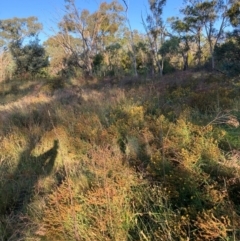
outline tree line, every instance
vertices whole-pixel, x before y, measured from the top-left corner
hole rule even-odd
[[[131,23],[128,17],[128,7],[125,1],[102,2],[97,10],[92,12],[86,9],[79,11],[76,0],[65,0],[65,13],[54,32],[44,43],[40,44],[38,36],[43,27],[36,17],[4,19],[0,20],[0,79],[2,80],[20,76],[25,78],[46,77],[59,75],[68,77],[81,75],[102,77],[106,76],[141,75],[162,75],[178,69],[186,70],[194,67],[216,69],[228,75],[238,75],[240,71],[240,2],[236,0],[184,0],[184,6],[180,11],[181,17],[170,17],[164,20],[162,16],[166,0],[148,0],[149,8],[147,16],[140,17],[145,34],[140,33],[138,29],[131,29]]]

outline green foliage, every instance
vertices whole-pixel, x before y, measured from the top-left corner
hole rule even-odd
[[[217,62],[220,70],[230,76],[238,76],[240,73],[240,58],[239,54],[240,50],[240,32],[236,30],[229,34],[228,33],[228,38],[226,42],[220,45],[215,47],[215,53]]]
[[[103,61],[103,56],[104,55],[98,54],[94,57],[93,64],[95,68],[99,68]]]
[[[42,27],[41,23],[36,22],[39,20],[35,17],[21,18],[14,17],[16,18],[1,20],[0,23],[0,38],[2,38],[7,43],[14,41],[22,40],[27,37],[32,37],[36,35]]]
[[[40,74],[42,69],[48,66],[49,62],[48,63],[48,58],[45,53],[45,49],[39,43],[39,39],[36,38],[34,41],[30,41],[30,43],[24,46],[22,46],[22,42],[18,41],[11,43],[10,48],[12,54],[16,65],[16,74],[21,75],[30,73],[29,74],[32,76],[36,76],[36,74]]]
[[[236,26],[240,25],[240,3],[236,1],[235,2],[233,1],[232,5],[229,9],[227,13],[228,17],[229,16],[231,24],[236,27]]]
[[[62,47],[64,48],[67,46],[70,55],[74,56],[75,60],[78,64],[78,68],[79,67],[83,70],[85,74],[92,76],[93,72],[93,58],[96,54],[98,52],[98,48],[103,52],[107,42],[112,39],[114,39],[114,34],[118,31],[119,27],[123,20],[121,13],[123,11],[123,7],[116,1],[113,1],[109,3],[105,2],[101,3],[98,8],[96,12],[90,13],[87,9],[83,9],[79,14],[76,10],[77,8],[74,0],[70,0],[72,1],[67,1],[66,9],[66,13],[63,18],[61,22],[59,23],[61,40],[60,42]],[[75,38],[79,40],[77,48],[73,46],[72,41],[69,37],[72,33]],[[65,35],[67,30],[67,36]]]
[[[64,48],[61,45],[61,36],[58,34],[47,39],[43,44],[44,47],[46,52],[46,55],[49,56],[49,65],[47,69],[48,73],[52,76],[55,76],[59,74],[62,69],[64,69],[64,59],[68,57],[68,54],[64,52]],[[74,40],[72,44],[77,44],[75,42]]]
[[[168,58],[164,60],[164,65],[163,74],[168,74],[173,73],[176,69],[171,63],[169,59]]]
[[[240,149],[240,145],[239,130],[233,129],[232,127],[228,126],[227,126],[223,129],[227,132],[226,133],[224,137],[220,142],[219,144],[222,149],[226,151],[229,151],[237,149],[237,150]]]
[[[165,41],[159,50],[159,53],[164,56],[171,56],[177,53],[179,48],[179,38],[175,37],[174,37],[170,38],[171,39]]]

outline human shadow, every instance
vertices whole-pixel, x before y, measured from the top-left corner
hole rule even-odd
[[[11,192],[13,191],[12,195],[12,199],[9,204],[8,211],[15,214],[20,213],[26,213],[29,202],[30,203],[33,196],[36,190],[36,184],[40,178],[45,177],[49,175],[53,169],[54,165],[58,152],[59,144],[58,140],[54,140],[53,147],[44,153],[38,156],[33,156],[31,153],[34,148],[36,144],[30,143],[26,149],[22,153],[19,159],[19,163],[13,175],[13,181],[10,185],[10,189],[7,189]]]

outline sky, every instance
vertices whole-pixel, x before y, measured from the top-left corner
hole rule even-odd
[[[16,17],[26,17],[35,16],[38,18],[39,22],[43,24],[43,30],[39,36],[42,41],[46,40],[50,35],[54,35],[54,31],[50,30],[54,28],[57,33],[56,25],[57,27],[57,22],[59,22],[64,14],[64,0],[0,0],[0,19],[6,19]],[[128,17],[130,21],[132,29],[137,29],[141,32],[144,32],[143,27],[141,21],[141,14],[146,15],[149,8],[148,0],[125,0],[128,4]],[[179,10],[182,5],[183,0],[167,0],[166,6],[164,7],[163,14],[163,19],[168,19],[166,18],[179,15]],[[87,8],[90,12],[94,12],[98,7],[100,2],[102,2],[105,0],[75,0],[78,7],[80,11]],[[122,4],[124,5],[123,0],[117,0]],[[110,2],[110,0],[106,0],[104,1]]]

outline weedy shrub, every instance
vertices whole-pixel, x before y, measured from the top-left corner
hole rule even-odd
[[[132,207],[134,211],[134,216],[133,225],[129,231],[129,236],[128,240],[160,240],[164,241],[167,240],[186,240],[190,237],[190,233],[188,232],[188,228],[190,224],[189,216],[184,216],[177,212],[172,209],[168,198],[170,193],[160,184],[156,183],[150,186],[148,183],[142,183],[142,185],[132,187],[133,196],[132,199]]]
[[[17,101],[0,107],[1,117],[0,130],[1,134],[0,141],[0,193],[6,193],[0,199],[0,235],[5,240],[120,240],[164,240],[238,240],[240,236],[239,228],[240,224],[239,203],[239,159],[236,155],[239,148],[238,142],[239,126],[230,126],[226,117],[234,117],[238,122],[239,113],[237,91],[233,91],[229,83],[225,86],[221,79],[210,77],[206,73],[200,74],[195,73],[189,77],[177,76],[166,79],[168,83],[163,82],[145,83],[124,87],[121,82],[118,86],[105,86],[96,82],[77,88],[69,82],[64,82],[64,87],[54,86],[53,82],[43,81],[40,86],[33,88],[35,94],[40,91],[39,96],[11,99]],[[213,87],[219,81],[218,88]]]
[[[231,226],[231,222],[228,217],[221,216],[223,217],[217,218],[215,217],[212,211],[204,211],[197,216],[197,220],[195,221],[196,231],[194,234],[195,238],[195,240],[209,240],[207,241],[216,240],[228,240],[228,231],[232,225]]]
[[[226,125],[224,129],[226,133],[226,134],[222,140],[221,140],[219,144],[222,149],[226,151],[228,151],[235,150],[235,149],[239,150],[240,146],[240,141],[239,128],[235,128],[227,126]]]
[[[112,148],[106,148],[102,149],[91,149],[83,161],[83,166],[80,168],[85,170],[82,175],[84,175],[91,188],[83,187],[81,182],[83,179],[74,178],[66,179],[49,197],[46,204],[43,221],[43,228],[38,232],[48,240],[127,240],[128,232],[129,228],[132,224],[133,214],[130,205],[129,199],[131,196],[131,187],[134,183],[135,175],[127,166],[123,165],[119,161],[122,157],[120,152],[112,152]]]
[[[200,230],[202,223],[197,227],[191,224],[193,220],[198,220],[198,213],[213,209],[216,220],[216,226],[219,219],[223,218],[230,221],[230,226],[239,218],[230,218],[228,212],[224,211],[228,207],[226,188],[222,188],[224,181],[229,180],[239,175],[230,167],[226,167],[224,163],[225,158],[219,147],[220,140],[224,138],[225,132],[218,129],[215,131],[214,127],[210,125],[206,126],[200,126],[189,122],[186,113],[182,114],[175,122],[171,122],[162,115],[158,118],[149,126],[154,138],[150,146],[151,158],[147,170],[154,179],[161,182],[168,192],[169,201],[173,206],[175,212],[180,211],[181,215],[190,219],[188,236],[196,239],[202,236],[198,233],[195,238],[194,230]],[[223,234],[219,231],[218,236],[210,240],[214,240],[220,237],[227,237],[229,234],[227,227]]]
[[[36,87],[39,83],[40,82],[34,81],[23,81],[20,79],[15,79],[6,81],[0,83],[0,103],[3,104],[9,104],[9,103],[17,101],[24,97],[28,95],[30,96]]]
[[[222,87],[216,87],[218,88],[211,89],[207,89],[203,91],[199,91],[198,93],[193,93],[191,97],[190,98],[190,102],[189,104],[191,107],[199,109],[202,112],[212,112],[215,110],[223,110],[231,108],[233,105],[233,99],[228,97],[230,96],[232,92],[230,89]]]

